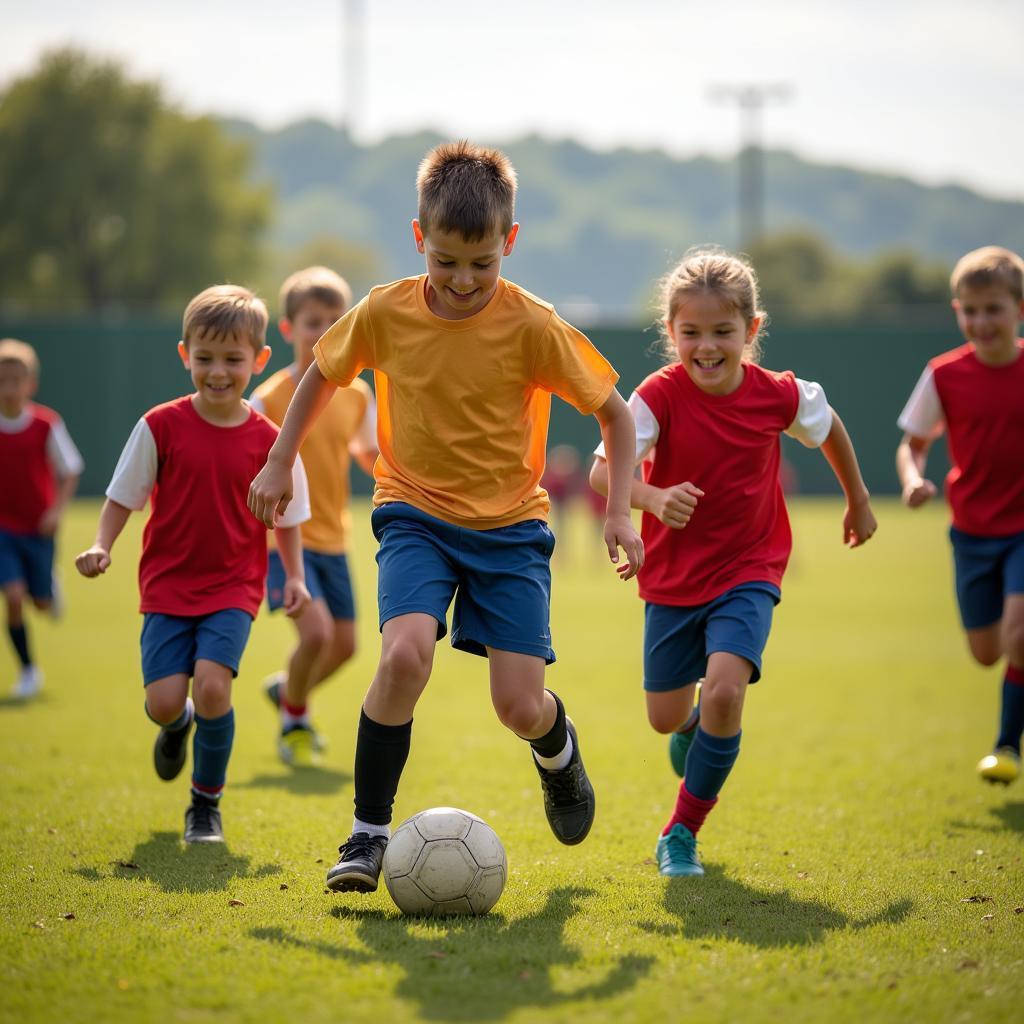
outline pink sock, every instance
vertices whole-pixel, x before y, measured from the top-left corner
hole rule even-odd
[[[672,816],[661,834],[666,836],[675,824],[683,824],[695,837],[703,824],[708,814],[718,801],[717,797],[710,800],[701,799],[692,795],[686,788],[684,779],[680,784],[676,805]]]

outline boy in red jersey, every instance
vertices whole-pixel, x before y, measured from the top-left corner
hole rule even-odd
[[[38,609],[54,610],[53,566],[55,537],[64,510],[75,490],[84,464],[58,413],[31,401],[38,386],[39,367],[36,353],[30,345],[12,338],[0,340],[0,479],[5,480],[5,496],[0,511],[0,585],[4,593],[8,633],[21,667],[12,695],[25,700],[39,693],[43,677],[32,656],[23,615],[26,596]]]
[[[426,257],[426,274],[375,288],[327,332],[314,349],[316,360],[299,385],[270,458],[250,489],[250,510],[265,523],[289,500],[291,465],[306,432],[337,386],[347,386],[364,367],[374,368],[379,417],[373,528],[378,541],[378,592],[382,645],[379,666],[362,705],[355,756],[355,821],[326,882],[333,891],[376,891],[398,785],[410,748],[413,711],[431,673],[435,644],[447,632],[447,610],[455,599],[452,645],[488,658],[492,704],[501,722],[530,745],[540,779],[547,821],[558,841],[570,845],[584,841],[596,811],[593,789],[585,772],[575,729],[560,699],[544,685],[546,665],[554,661],[550,631],[550,560],[555,540],[546,522],[549,503],[541,486],[551,392],[598,419],[609,449],[612,485],[604,536],[611,559],[618,564],[620,545],[627,558],[618,571],[629,579],[643,562],[642,546],[629,518],[628,495],[634,437],[628,410],[615,388],[617,374],[591,343],[542,301],[500,277],[502,258],[511,254],[519,225],[514,222],[515,173],[504,154],[464,142],[438,146],[422,161],[417,179],[418,217],[412,224],[417,250]]]
[[[114,470],[93,546],[79,555],[75,565],[86,578],[106,572],[111,563],[110,550],[131,514],[151,499],[151,515],[145,526],[139,572],[143,624],[141,641],[146,713],[160,728],[154,749],[154,764],[160,779],[173,780],[183,768],[191,724],[196,723],[191,805],[185,813],[185,842],[224,842],[219,806],[234,736],[231,688],[253,621],[263,597],[267,554],[265,528],[246,513],[245,496],[252,473],[261,465],[278,434],[276,427],[242,400],[252,374],[263,370],[271,351],[265,344],[267,314],[264,304],[245,288],[215,285],[196,296],[185,311],[179,355],[195,386],[195,393],[155,407],[138,421]],[[284,610],[297,616],[309,600],[303,578],[298,525],[309,516],[304,473],[299,462],[293,478],[300,500],[273,524],[286,573]]]
[[[367,474],[371,474],[376,456],[376,407],[372,390],[358,377],[347,387],[338,389],[299,450],[310,490],[311,518],[301,526],[306,587],[311,593],[311,604],[294,621],[298,639],[288,658],[286,670],[273,674],[265,683],[265,691],[279,712],[278,752],[284,762],[299,767],[319,764],[323,740],[311,724],[308,709],[309,695],[353,656],[355,648],[355,606],[346,553],[351,527],[349,482],[350,454]],[[293,273],[282,286],[280,331],[294,349],[294,362],[260,385],[250,398],[250,405],[280,427],[299,380],[313,362],[313,345],[351,306],[351,291],[346,281],[327,267],[313,266]],[[271,612],[281,607],[285,574],[278,551],[270,550],[266,595]]]
[[[1024,727],[1024,356],[1024,341],[1017,335],[1024,316],[1024,262],[1017,254],[995,246],[969,252],[957,264],[951,276],[952,304],[965,344],[929,361],[897,424],[905,432],[896,454],[904,504],[916,509],[936,494],[936,486],[924,477],[929,447],[946,430],[951,467],[946,479],[946,496],[953,514],[950,534],[954,557],[958,605],[970,652],[979,663],[990,667],[1006,657],[999,731],[993,752],[980,759],[976,770],[986,781],[1007,784],[1018,778],[1021,768],[1021,738]]]
[[[681,779],[674,811],[656,843],[659,873],[669,876],[703,876],[695,839],[740,753],[742,713],[747,687],[760,679],[763,653],[793,541],[780,482],[780,435],[785,433],[809,447],[821,447],[847,497],[842,539],[855,548],[871,537],[877,528],[850,438],[819,385],[757,366],[758,338],[763,320],[753,268],[737,257],[714,250],[698,250],[688,255],[663,282],[663,328],[672,362],[643,381],[630,398],[643,477],[632,482],[631,505],[643,511],[642,531],[647,559],[639,575],[640,595],[645,602],[644,685],[649,722],[657,732],[670,734],[670,758]],[[596,490],[607,490],[607,469],[601,448],[590,475]],[[700,703],[693,705],[698,680],[702,678]]]

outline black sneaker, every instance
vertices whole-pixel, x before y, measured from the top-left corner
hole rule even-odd
[[[553,833],[560,842],[566,845],[575,845],[582,842],[589,833],[595,814],[595,795],[583,764],[575,728],[571,720],[566,718],[566,726],[573,745],[571,760],[564,769],[546,770],[532,757],[540,775],[546,816]]]
[[[187,741],[195,719],[194,712],[191,720],[185,727],[172,731],[161,727],[154,745],[153,757],[156,773],[162,779],[168,781],[175,779],[180,773],[185,763],[187,752]]]
[[[387,836],[356,832],[339,849],[339,861],[328,871],[326,883],[328,888],[336,892],[358,891],[366,893],[377,891],[384,853],[388,842]]]
[[[216,801],[211,801],[193,794],[192,803],[185,813],[185,821],[184,842],[189,843],[224,843],[224,837],[220,812]]]

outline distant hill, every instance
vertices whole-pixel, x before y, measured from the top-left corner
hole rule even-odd
[[[645,310],[652,282],[690,245],[705,242],[736,244],[736,161],[700,157],[682,160],[654,150],[594,151],[576,143],[531,137],[501,144],[515,164],[521,180],[517,214],[522,224],[518,248],[506,266],[507,276],[560,306],[591,304],[604,318],[629,316]],[[423,264],[411,245],[409,221],[415,214],[414,180],[418,161],[440,137],[426,133],[391,138],[373,147],[356,146],[345,133],[321,121],[308,120],[269,133],[240,120],[224,122],[230,132],[251,142],[258,177],[274,182],[279,203],[271,241],[278,246],[297,246],[316,236],[332,234],[374,250],[383,278],[419,272]],[[1001,244],[1024,251],[1024,202],[995,200],[956,186],[931,187],[902,177],[810,163],[788,152],[772,151],[765,156],[767,233],[799,227],[818,233],[842,253],[866,255],[897,246],[947,263],[980,244]]]

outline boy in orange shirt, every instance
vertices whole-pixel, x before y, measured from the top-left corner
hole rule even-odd
[[[489,658],[491,700],[502,723],[530,744],[542,785],[546,817],[559,842],[581,843],[592,825],[595,803],[574,727],[558,697],[544,686],[545,665],[554,661],[549,627],[551,532],[547,525],[548,497],[539,484],[544,465],[551,392],[598,419],[608,451],[610,492],[604,539],[623,579],[631,578],[643,563],[643,546],[628,513],[635,436],[631,416],[616,388],[617,373],[586,338],[556,315],[552,307],[500,277],[501,260],[513,250],[518,227],[513,219],[516,175],[504,154],[463,142],[436,147],[422,162],[417,179],[419,215],[412,223],[416,247],[426,258],[426,274],[376,288],[333,326],[314,348],[315,360],[296,391],[277,442],[250,489],[249,508],[265,523],[290,502],[290,470],[304,436],[337,387],[348,385],[364,367],[374,368],[379,417],[373,528],[380,545],[378,589],[382,647],[378,668],[362,706],[355,756],[355,821],[326,882],[332,890],[372,892],[377,888],[395,798],[410,746],[413,709],[430,676],[435,642],[445,635],[447,609],[455,597],[452,645]]]
[[[313,729],[308,714],[309,693],[332,675],[353,655],[355,648],[355,609],[346,553],[351,528],[349,481],[350,453],[367,474],[372,474],[376,452],[376,407],[371,388],[358,377],[347,387],[338,389],[304,441],[300,451],[309,486],[312,517],[301,526],[306,585],[313,601],[294,622],[298,641],[288,658],[286,669],[269,677],[264,691],[280,712],[279,754],[284,762],[298,767],[319,765],[322,739]],[[351,291],[345,279],[326,267],[314,266],[293,273],[281,286],[279,330],[294,349],[294,362],[260,385],[250,398],[250,405],[280,427],[299,381],[313,362],[313,347],[319,338],[351,306]],[[285,575],[278,551],[270,550],[266,595],[271,612],[281,608]]]

